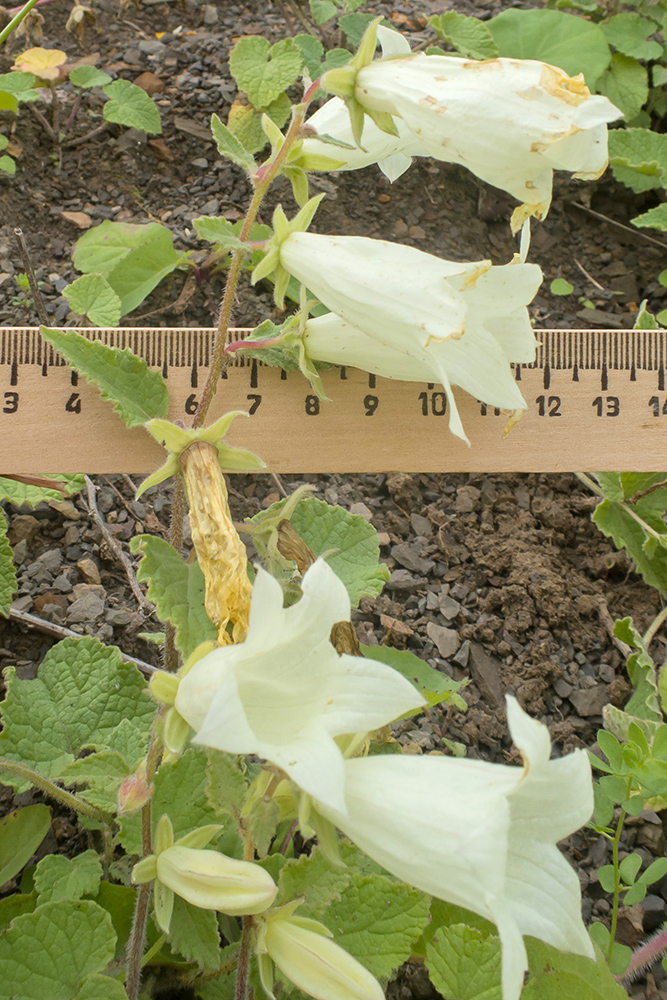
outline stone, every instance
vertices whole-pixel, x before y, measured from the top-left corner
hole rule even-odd
[[[41,527],[38,519],[30,515],[17,515],[11,519],[8,535],[9,540],[12,545],[24,539],[31,542]]]
[[[89,593],[75,600],[69,608],[67,615],[67,621],[71,623],[86,623],[93,622],[104,613],[104,600],[93,593]]]
[[[592,716],[601,715],[603,707],[609,702],[607,686],[603,684],[596,684],[595,686],[584,689],[574,691],[569,697],[571,703],[582,718],[586,718]]]
[[[419,553],[419,546],[408,542],[392,545],[391,552],[392,557],[401,565],[408,569],[425,574],[429,573],[435,564],[433,560],[422,557]]]
[[[86,583],[95,585],[99,585],[101,581],[99,570],[95,562],[90,558],[83,558],[76,563],[77,567],[83,578]]]
[[[62,558],[61,552],[57,549],[51,549],[41,554],[36,561],[50,573],[54,574],[58,572],[61,566]]]
[[[100,585],[81,583],[74,586],[72,591],[74,600],[78,599],[89,594],[93,594],[99,597],[104,601],[106,597],[106,590]]]
[[[123,626],[128,625],[131,621],[131,616],[130,612],[124,609],[109,609],[105,615],[105,621],[112,626]]]
[[[350,506],[349,510],[351,514],[363,517],[368,522],[370,522],[373,516],[372,512],[364,502],[356,502]]]
[[[468,662],[471,644],[469,640],[466,639],[462,644],[460,648],[453,658],[453,662],[464,669]]]
[[[56,577],[53,583],[53,589],[63,594],[72,592],[73,587],[68,577],[63,572],[60,575]]]
[[[573,690],[573,686],[563,679],[561,678],[555,682],[554,689],[557,695],[562,698],[568,698]]]
[[[425,583],[425,579],[416,577],[406,569],[398,569],[391,572],[390,579],[387,585],[387,589],[408,592],[414,592]]]
[[[470,646],[470,653],[468,661],[468,666],[471,676],[483,697],[491,707],[499,708],[505,705],[504,688],[500,674],[501,666],[500,662],[486,652],[480,644],[472,642]]]
[[[432,533],[432,525],[429,519],[418,513],[412,513],[410,517],[411,526],[417,535],[429,537]]]
[[[455,509],[457,513],[468,513],[473,512],[481,494],[480,490],[472,486],[462,486],[457,489],[456,494]]]
[[[460,639],[456,630],[440,626],[432,622],[429,622],[426,629],[428,637],[434,642],[442,658],[447,659],[454,656],[460,647]]]
[[[459,613],[461,609],[461,604],[448,595],[439,601],[439,609],[444,618],[448,620],[454,619]]]
[[[203,8],[203,24],[210,25],[217,23],[219,15],[218,9],[212,4],[205,4]]]

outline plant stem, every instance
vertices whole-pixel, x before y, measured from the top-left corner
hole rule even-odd
[[[237,969],[237,974],[235,990],[235,1000],[247,1000],[249,970],[251,954],[251,945],[253,922],[252,916],[243,916],[241,941]],[[254,858],[254,844],[252,836],[246,827],[244,833],[244,860],[251,862]]]
[[[607,955],[608,960],[610,960],[615,940],[617,925],[621,886],[619,871],[619,861],[618,857],[619,849],[619,844],[625,818],[627,814],[621,806],[621,810],[615,834],[612,843],[612,847],[614,874],[614,887],[609,945]],[[630,779],[627,786],[626,797],[630,795],[632,778]]]
[[[30,102],[28,106],[30,110],[38,120],[53,142],[57,142],[58,138],[53,130],[52,126],[41,112]]]
[[[147,881],[138,888],[131,934],[128,942],[127,959],[127,973],[125,985],[125,989],[129,1000],[137,1000],[140,986],[140,979],[150,896],[152,883]]]
[[[141,971],[143,962],[149,904],[152,882],[141,884],[137,892],[133,922],[127,949],[125,989],[129,1000],[137,1000],[140,986]],[[160,731],[164,714],[162,710],[154,721],[146,761],[146,780],[148,787],[152,782],[158,766],[161,749]],[[142,847],[144,858],[152,853],[152,829],[151,798],[142,807],[141,823],[142,827]]]
[[[112,814],[107,813],[61,788],[26,765],[6,758],[0,758],[0,772],[5,771],[26,780],[49,796],[71,809],[96,821],[107,824],[112,823],[114,818]]]
[[[49,327],[49,320],[38,284],[34,269],[31,261],[26,241],[23,232],[21,228],[14,228],[14,234],[22,261],[25,269],[34,303],[41,325]]]
[[[19,25],[36,4],[37,4],[38,0],[28,0],[28,1],[11,20],[0,33],[0,44],[5,41],[9,36]]]
[[[141,968],[145,967],[148,963],[160,950],[166,941],[168,936],[166,933],[163,933],[145,954],[141,962]]]
[[[219,316],[211,366],[198,408],[192,423],[193,429],[202,426],[214,395],[225,364],[225,346],[233,302],[245,250],[237,250],[233,254]],[[320,84],[318,80],[308,88],[301,103],[294,108],[293,117],[282,146],[273,159],[260,167],[253,180],[255,188],[239,238],[242,242],[247,240],[263,199],[269,187],[281,168],[293,144],[297,141],[307,108]]]
[[[585,486],[598,496],[603,497],[604,495],[600,488],[587,474],[576,472],[575,475]]]
[[[643,637],[643,642],[647,652],[654,637],[657,632],[667,618],[667,606],[665,606],[654,619]]]

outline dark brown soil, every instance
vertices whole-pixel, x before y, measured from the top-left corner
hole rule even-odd
[[[399,738],[411,754],[445,749],[442,736],[463,742],[470,757],[517,761],[507,734],[503,694],[515,693],[526,709],[549,725],[557,754],[594,743],[604,703],[624,704],[629,691],[622,657],[610,638],[608,620],[632,614],[638,628],[645,629],[662,603],[590,522],[593,501],[573,475],[406,475],[388,470],[386,475],[289,477],[282,483],[288,492],[305,479],[318,484],[319,496],[363,515],[377,527],[392,578],[381,598],[363,602],[355,620],[361,641],[405,646],[456,679],[468,678],[468,713],[434,711],[406,725]],[[249,190],[237,171],[219,158],[207,131],[211,113],[225,117],[234,92],[226,61],[231,38],[261,32],[275,40],[288,34],[276,7],[260,4],[151,2],[123,7],[115,0],[98,0],[98,30],[88,30],[84,52],[100,51],[99,66],[131,81],[150,70],[165,84],[159,99],[167,154],[138,136],[113,127],[84,144],[57,151],[25,105],[15,125],[0,116],[0,127],[22,150],[14,179],[0,179],[0,324],[31,325],[37,320],[14,280],[22,268],[11,237],[16,225],[27,235],[49,314],[61,325],[71,320],[62,287],[76,276],[69,258],[81,230],[61,213],[86,212],[93,225],[106,218],[136,222],[163,221],[174,230],[177,246],[205,252],[190,224],[201,213],[241,218]],[[535,228],[531,256],[545,271],[545,286],[531,308],[538,327],[630,327],[639,302],[647,296],[654,311],[663,308],[666,290],[656,282],[665,254],[644,237],[588,215],[586,206],[623,224],[653,203],[652,193],[639,199],[607,177],[591,186],[558,178],[549,219]],[[506,199],[457,168],[421,159],[392,186],[376,169],[314,180],[327,195],[316,221],[316,230],[396,239],[451,259],[510,259],[515,247],[507,222],[511,209]],[[146,624],[126,580],[81,498],[61,508],[7,509],[20,572],[19,609],[102,639],[148,661],[155,655],[136,635]],[[153,490],[140,502],[134,501],[131,483],[121,475],[98,480],[98,506],[123,548],[135,533],[167,526],[170,509],[170,489]],[[186,279],[177,271],[139,311],[162,325],[210,326],[221,295],[221,276],[193,288],[184,314],[172,310]],[[610,902],[597,883],[594,870],[608,859],[604,841],[585,833],[572,838],[569,851],[585,889],[585,918],[605,919]],[[53,639],[0,621],[0,666],[16,665],[20,676],[31,677]],[[271,476],[235,476],[230,480],[233,514],[239,520],[278,499],[278,486]],[[663,824],[648,812],[627,827],[622,847],[639,849],[648,860],[664,852]],[[70,5],[56,1],[45,6],[44,46],[63,48],[73,59],[84,54],[64,28]],[[234,323],[246,326],[274,316],[270,294],[245,284],[236,301]],[[654,888],[641,912],[634,942],[667,919],[667,880]],[[418,15],[441,5],[403,2],[398,23],[416,44],[426,38]],[[68,816],[59,816],[46,850],[77,851],[79,834]],[[661,966],[631,989],[632,997],[667,997]],[[70,609],[79,597],[92,598],[90,620],[76,621]],[[550,279],[561,276],[575,286],[566,299],[549,294]],[[285,184],[268,201],[263,218],[282,197],[289,215],[295,206]],[[409,976],[400,983],[401,998],[428,996]],[[92,126],[84,107],[70,134],[75,139]],[[460,3],[449,5],[469,14],[498,5]],[[17,803],[5,789],[0,812]],[[207,6],[219,15],[214,23],[203,23]],[[65,119],[74,97],[64,88]],[[659,660],[666,641],[659,637],[653,650]],[[0,72],[8,70],[11,60],[1,57]],[[390,6],[368,6],[390,15]]]

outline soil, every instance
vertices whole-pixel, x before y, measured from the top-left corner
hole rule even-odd
[[[514,692],[526,709],[549,726],[556,754],[594,745],[604,703],[624,704],[630,691],[623,658],[610,637],[610,621],[630,614],[643,631],[661,608],[661,600],[590,522],[594,500],[574,475],[410,475],[390,471],[380,476],[287,476],[282,483],[267,475],[232,476],[230,490],[233,517],[242,521],[304,481],[316,483],[320,497],[362,515],[377,528],[391,578],[381,598],[363,601],[354,619],[361,642],[409,648],[455,679],[467,678],[467,712],[433,710],[396,730],[407,753],[449,752],[442,738],[463,742],[468,756],[517,763],[507,732],[503,695]],[[85,227],[106,219],[167,222],[179,247],[206,254],[190,223],[202,213],[242,218],[249,188],[237,170],[218,158],[207,127],[212,112],[225,117],[235,91],[226,62],[231,39],[255,33],[277,40],[289,33],[277,8],[254,0],[245,4],[145,1],[135,6],[97,0],[97,27],[87,29],[83,50],[65,28],[70,5],[55,0],[44,7],[43,46],[64,49],[72,60],[96,50],[100,67],[130,81],[150,71],[164,87],[157,96],[165,134],[159,144],[112,126],[83,144],[56,149],[25,105],[15,124],[0,115],[0,128],[20,150],[15,178],[0,180],[0,325],[34,325],[37,317],[14,279],[23,269],[11,236],[17,226],[27,235],[48,313],[56,324],[76,323],[61,289],[76,276],[69,259],[80,232],[71,214]],[[653,192],[638,198],[607,176],[593,185],[557,178],[549,219],[534,228],[531,258],[542,265],[546,281],[531,309],[536,325],[546,327],[631,327],[640,301],[646,297],[653,312],[662,309],[667,291],[656,280],[664,265],[664,251],[639,232],[618,227],[657,202]],[[36,509],[6,507],[20,582],[15,608],[82,634],[94,635],[147,662],[157,662],[155,651],[135,635],[158,626],[143,614],[83,495],[63,504],[42,504]],[[461,169],[423,159],[391,186],[376,169],[315,179],[313,186],[327,193],[313,229],[394,239],[450,259],[509,260],[516,247],[507,223],[510,201]],[[128,476],[97,478],[97,506],[106,526],[128,555],[130,537],[145,530],[166,531],[171,505],[170,487],[154,488],[138,503]],[[222,294],[221,275],[188,288],[187,312],[174,308],[187,279],[176,271],[126,323],[136,325],[147,314],[160,325],[210,326]],[[565,846],[583,884],[585,919],[606,919],[611,903],[597,882],[596,868],[609,860],[605,841],[584,830]],[[0,668],[12,663],[21,677],[32,677],[54,638],[11,621],[0,623]],[[667,919],[667,878],[620,922],[624,941],[633,946]],[[639,851],[647,862],[664,853],[663,819],[649,810],[626,824],[621,849]],[[400,12],[380,3],[364,8],[384,13],[417,44],[427,39],[422,16],[441,5],[403,1]],[[238,294],[233,323],[245,326],[275,317],[270,294],[245,283]],[[56,810],[52,831],[40,850],[73,853],[85,845],[71,815]],[[667,998],[666,975],[660,965],[628,989],[635,998]],[[429,988],[414,971],[403,970],[393,991],[404,1000],[429,998]],[[99,112],[94,93],[73,124],[68,141],[84,135],[91,127],[88,111]],[[36,798],[0,788],[0,814]],[[565,277],[575,288],[567,298],[550,295],[550,280]],[[277,199],[295,210],[287,184],[266,201],[265,220]],[[448,4],[463,13],[493,12],[498,3]],[[74,98],[65,85],[60,119],[65,121]],[[659,635],[653,653],[659,661],[667,640]],[[11,58],[1,56],[0,73],[9,70]],[[614,220],[603,223],[586,208]]]

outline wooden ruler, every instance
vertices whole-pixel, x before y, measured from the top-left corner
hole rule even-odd
[[[508,416],[455,389],[460,413],[472,446],[468,447],[449,433],[446,399],[441,386],[383,379],[351,368],[324,371],[322,380],[332,402],[319,401],[298,371],[285,372],[238,355],[224,373],[208,421],[234,408],[249,411],[250,419],[237,418],[226,440],[257,452],[274,472],[334,472],[559,471],[588,470],[667,471],[666,331],[592,330],[536,330],[541,345],[534,364],[514,366],[514,374],[529,407],[507,437],[502,437]],[[163,462],[164,452],[141,427],[129,432],[95,389],[71,372],[62,359],[41,340],[37,328],[0,328],[0,473],[149,473]],[[165,376],[170,393],[169,418],[188,422],[194,413],[211,357],[214,331],[207,329],[126,328],[78,331],[116,347],[129,347]],[[231,331],[235,340],[244,331]]]

